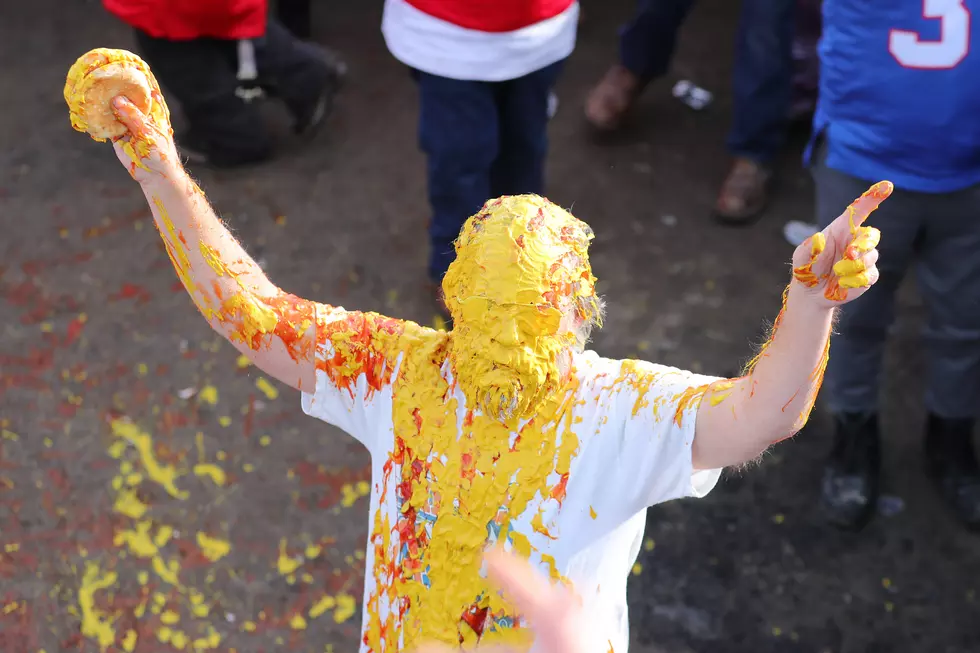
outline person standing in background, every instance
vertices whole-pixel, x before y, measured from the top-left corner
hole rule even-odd
[[[797,0],[743,0],[736,40],[735,65],[733,73],[733,120],[726,145],[734,157],[734,163],[721,188],[715,206],[715,217],[722,223],[737,226],[746,225],[759,215],[767,204],[772,162],[784,143],[792,104],[794,19]],[[666,73],[674,53],[678,33],[695,0],[639,0],[636,13],[620,31],[619,58],[589,95],[585,109],[586,117],[596,129],[606,132],[616,130],[648,84]]]
[[[888,202],[868,222],[889,235],[880,244],[881,283],[871,292],[841,310],[837,335],[832,341],[823,395],[835,419],[835,442],[822,482],[822,502],[833,524],[858,529],[872,517],[879,492],[880,459],[879,400],[885,342],[895,311],[895,295],[906,272],[913,266],[928,313],[925,335],[927,368],[925,376],[925,455],[927,468],[946,501],[967,526],[980,529],[980,469],[972,440],[980,395],[980,195],[980,0],[921,0],[902,2],[855,0],[824,0],[819,97],[809,152],[816,189],[816,217],[821,229],[834,217],[834,207],[869,180],[888,177],[897,188]]]
[[[504,195],[543,194],[550,93],[566,59],[574,50],[579,10],[577,0],[385,0],[382,30],[388,49],[395,58],[412,69],[420,92],[419,142],[427,158],[428,196],[432,213],[429,229],[430,246],[428,275],[437,298],[442,279],[455,256],[453,243],[466,219],[478,211],[487,199]]]
[[[341,70],[337,61],[313,45],[298,40],[268,14],[268,0],[102,0],[106,9],[134,29],[138,48],[162,84],[179,103],[188,121],[188,130],[179,137],[181,153],[191,162],[230,167],[261,162],[273,156],[272,141],[253,100],[266,92],[282,99],[293,117],[295,133],[309,135],[324,120],[337,89]]]

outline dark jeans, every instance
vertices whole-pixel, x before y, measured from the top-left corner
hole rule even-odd
[[[439,283],[455,256],[453,244],[467,218],[476,213],[488,199],[504,195],[543,194],[545,161],[547,152],[548,96],[561,70],[563,62],[558,62],[520,78],[501,82],[486,82],[457,80],[415,71],[420,93],[420,146],[427,156],[428,194],[431,207],[429,275],[433,282]]]
[[[894,318],[896,295],[905,275],[914,269],[928,314],[923,337],[928,362],[925,377],[925,407],[931,413],[948,419],[973,418],[980,414],[980,256],[980,185],[953,193],[933,194],[896,190],[865,223],[882,231],[878,262],[881,278],[866,294],[841,308],[835,334],[831,339],[830,355],[822,395],[832,413],[878,413],[886,339]],[[812,170],[816,192],[816,219],[822,230],[873,183],[843,173],[825,166],[826,146],[826,142],[816,148]]]
[[[785,139],[786,121],[791,101],[793,66],[792,49],[796,0],[743,0],[736,40],[735,63],[733,74],[733,121],[726,144],[733,154],[767,164],[776,156]],[[639,0],[637,12],[620,31],[620,62],[644,82],[666,74],[675,49],[678,32],[695,0]]]
[[[189,123],[186,144],[202,151],[215,165],[235,165],[266,159],[271,151],[271,140],[255,105],[244,100],[235,92],[239,89],[237,41],[207,38],[179,41],[155,38],[137,30],[136,37],[141,53],[168,94],[179,102]],[[320,53],[314,47],[298,40],[274,20],[270,19],[265,36],[254,41],[255,55],[259,86],[282,99],[295,117],[299,119],[309,114],[317,101],[330,72]]]

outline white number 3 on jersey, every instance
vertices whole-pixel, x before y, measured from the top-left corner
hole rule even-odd
[[[968,53],[970,45],[970,25],[971,15],[964,5],[964,0],[923,0],[923,17],[927,19],[938,19],[940,23],[940,40],[923,40],[916,31],[892,29],[889,35],[889,52],[903,67],[923,69],[949,69],[959,64]]]

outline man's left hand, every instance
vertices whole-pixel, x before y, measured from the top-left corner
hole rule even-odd
[[[876,228],[862,226],[866,219],[893,192],[892,182],[882,181],[872,186],[825,229],[807,239],[795,250],[793,258],[793,281],[807,290],[806,294],[822,305],[831,308],[852,301],[864,293],[877,281],[879,274],[876,264],[878,257],[877,245],[881,234]]]

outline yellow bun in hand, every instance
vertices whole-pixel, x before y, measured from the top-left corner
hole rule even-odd
[[[146,63],[134,53],[117,49],[99,48],[90,51],[78,58],[68,72],[63,95],[69,107],[72,126],[78,131],[86,132],[94,139],[100,141],[121,137],[127,133],[127,127],[116,119],[111,100],[118,96],[124,96],[164,130],[169,130],[169,112],[162,98],[158,84]]]

